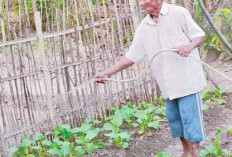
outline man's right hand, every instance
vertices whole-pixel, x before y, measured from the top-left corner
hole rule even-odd
[[[100,83],[105,83],[106,82],[105,78],[109,78],[111,76],[107,75],[108,74],[104,71],[102,72],[100,72],[94,75],[93,77],[95,82]]]
[[[130,60],[124,57],[119,61],[119,62],[109,69],[106,70],[102,72],[100,72],[95,75],[94,76],[95,82],[100,83],[104,83],[106,82],[106,78],[108,78],[120,71],[134,64],[135,63]]]

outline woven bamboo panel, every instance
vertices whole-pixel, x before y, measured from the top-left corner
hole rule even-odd
[[[103,118],[110,113],[109,106],[112,105],[119,107],[129,101],[136,103],[142,100],[150,101],[153,98],[156,84],[149,71],[146,76],[138,80],[128,83],[108,82],[103,85],[95,84],[90,81],[93,75],[97,72],[105,69],[116,63],[127,50],[132,41],[134,32],[143,16],[136,0],[96,0],[96,2],[91,0],[66,0],[36,1],[20,0],[12,2],[9,0],[0,0],[0,15],[1,28],[0,39],[0,124],[1,151],[5,154],[7,148],[20,143],[20,138],[24,133],[31,136],[37,132],[44,132],[51,129],[49,119],[49,112],[54,113],[53,118],[56,124],[67,123],[74,126],[79,125],[84,118]],[[145,65],[136,65],[113,76],[114,78],[119,79],[131,78],[139,74]],[[39,24],[41,21],[41,27],[37,26],[38,21],[35,22],[35,12],[40,11],[40,15]],[[17,15],[12,14],[12,9],[17,10]],[[48,107],[52,104],[52,110]],[[45,60],[41,58],[44,54]],[[43,34],[39,34],[40,30]]]

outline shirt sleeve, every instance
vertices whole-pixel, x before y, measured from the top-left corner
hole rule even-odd
[[[182,25],[182,28],[184,32],[191,40],[197,37],[200,37],[205,36],[205,33],[200,27],[193,19],[190,13],[187,9],[184,9],[184,11],[181,17],[182,17],[181,21]]]
[[[141,28],[141,24],[137,29],[134,36],[132,43],[128,51],[126,52],[125,57],[133,62],[138,64],[139,63],[143,60],[146,55],[144,48],[143,42]]]

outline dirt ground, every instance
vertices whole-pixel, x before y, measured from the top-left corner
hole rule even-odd
[[[179,139],[173,139],[170,133],[170,129],[167,123],[162,123],[159,130],[155,132],[151,131],[146,132],[144,135],[140,136],[136,134],[136,130],[129,130],[134,135],[132,135],[129,148],[125,150],[126,149],[117,149],[114,147],[110,146],[106,149],[100,150],[90,155],[86,155],[89,157],[153,157],[158,153],[156,152],[164,151],[168,153],[174,157],[180,157],[182,153],[182,148]],[[206,111],[204,111],[204,118],[206,130],[207,138],[210,139],[206,142],[201,143],[201,148],[207,145],[212,144],[215,137],[216,127],[222,127],[223,130],[221,134],[221,147],[229,150],[232,154],[232,135],[228,135],[228,127],[232,125],[232,93],[231,93],[226,97],[227,102],[228,103],[224,105],[210,104],[210,108]],[[232,87],[232,83],[226,80],[217,74],[209,71],[209,74],[214,81],[218,86],[228,90],[232,92]],[[232,63],[228,62],[214,61],[211,65],[232,78]],[[213,86],[212,82],[209,82],[209,87]]]

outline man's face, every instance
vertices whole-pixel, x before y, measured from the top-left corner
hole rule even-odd
[[[151,14],[157,17],[158,17],[159,13],[159,8],[161,4],[162,1],[160,0],[140,0],[140,7],[144,10],[146,14]]]

